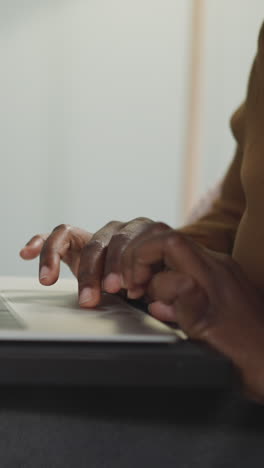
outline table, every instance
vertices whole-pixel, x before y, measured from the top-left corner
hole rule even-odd
[[[264,418],[264,409],[231,394],[177,391],[155,389],[143,391],[97,389],[89,390],[44,388],[36,389],[23,389],[5,389],[0,391],[1,404],[0,419],[0,463],[2,468],[98,468],[172,467],[189,468],[249,468],[263,466],[264,448],[263,440]]]

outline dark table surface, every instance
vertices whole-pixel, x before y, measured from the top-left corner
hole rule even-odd
[[[264,408],[253,403],[246,402],[242,397],[228,391],[157,389],[153,388],[134,389],[96,388],[92,389],[66,388],[2,388],[0,390],[1,411],[0,418],[0,468],[32,468],[43,467],[47,468],[88,467],[124,468],[131,467],[168,467],[239,468],[264,466]]]

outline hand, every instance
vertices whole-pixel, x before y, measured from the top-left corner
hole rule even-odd
[[[154,298],[154,302],[150,306],[150,313],[155,317],[163,321],[177,322],[184,332],[193,339],[204,341],[231,359],[240,372],[246,389],[252,397],[264,402],[264,301],[262,296],[247,279],[238,265],[228,256],[209,251],[195,244],[183,235],[172,230],[143,240],[134,241],[124,254],[122,269],[125,282],[128,288],[142,288]],[[152,276],[152,266],[161,260],[168,269]]]
[[[60,261],[63,261],[69,267],[73,274],[77,277],[79,269],[82,248],[92,239],[92,234],[82,229],[68,225],[61,225],[53,229],[54,230],[49,234],[38,234],[31,238],[31,239],[20,252],[20,256],[25,260],[31,260],[39,256],[40,256],[39,268],[39,276],[40,282],[44,285],[49,285],[53,284],[58,280],[60,272]]]
[[[146,218],[138,218],[127,223],[113,221],[109,223],[93,235],[87,231],[68,225],[61,225],[55,228],[51,234],[42,234],[34,236],[21,251],[20,254],[23,259],[33,259],[40,255],[39,275],[42,285],[52,285],[58,280],[60,269],[60,260],[64,261],[69,267],[78,280],[79,286],[79,302],[82,307],[94,307],[99,303],[102,288],[108,293],[118,293],[123,286],[121,274],[121,259],[124,251],[134,237],[139,236],[143,239],[146,234],[162,232],[170,228],[162,223],[156,223]]]

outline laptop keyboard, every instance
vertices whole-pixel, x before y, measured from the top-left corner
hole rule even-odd
[[[0,295],[0,330],[7,329],[13,329],[11,330],[18,329],[23,329],[24,327],[22,323],[11,313],[6,303]]]

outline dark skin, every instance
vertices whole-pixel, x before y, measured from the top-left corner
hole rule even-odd
[[[65,261],[79,280],[80,294],[87,286],[94,289],[93,301],[81,303],[82,307],[92,307],[98,303],[102,287],[108,292],[115,293],[124,288],[128,290],[131,297],[138,298],[146,294],[152,299],[148,309],[152,315],[162,321],[176,322],[189,337],[205,342],[231,359],[240,373],[246,392],[257,401],[264,402],[264,341],[263,337],[264,321],[264,301],[262,295],[248,280],[238,265],[229,256],[210,251],[196,244],[186,237],[162,223],[144,222],[141,217],[138,223],[133,222],[137,232],[125,230],[124,238],[122,230],[130,224],[110,223],[94,236],[77,228],[62,226],[56,228],[50,236],[44,235],[35,236],[21,253],[22,258],[29,259],[40,256],[40,270],[47,265],[49,274],[40,281],[46,285],[53,284],[58,279],[60,259]],[[112,283],[102,282],[112,271],[116,276]],[[120,240],[122,245],[117,247]]]
[[[260,402],[264,403],[264,312],[264,302],[262,294],[250,283],[236,262],[229,256],[210,251],[197,245],[185,236],[172,230],[143,239],[135,239],[130,245],[124,254],[122,260],[122,271],[126,288],[140,288],[152,298],[152,302],[149,307],[150,313],[161,321],[176,322],[189,337],[206,343],[231,359],[240,373],[245,391],[250,397]],[[153,265],[162,261],[166,268],[153,276],[152,269]]]
[[[26,260],[30,260],[40,256],[39,271],[40,282],[44,285],[52,285],[58,280],[60,271],[60,261],[65,262],[78,280],[79,290],[79,302],[82,307],[94,307],[99,303],[102,290],[111,293],[117,293],[123,288],[123,281],[121,273],[121,259],[124,251],[131,241],[139,235],[147,235],[151,232],[162,232],[170,228],[165,223],[155,223],[147,218],[137,218],[127,223],[113,221],[109,223],[93,235],[87,231],[65,224],[58,226],[49,234],[40,234],[33,237],[20,252],[21,257]],[[141,291],[129,291],[127,295],[131,298],[139,297]]]

